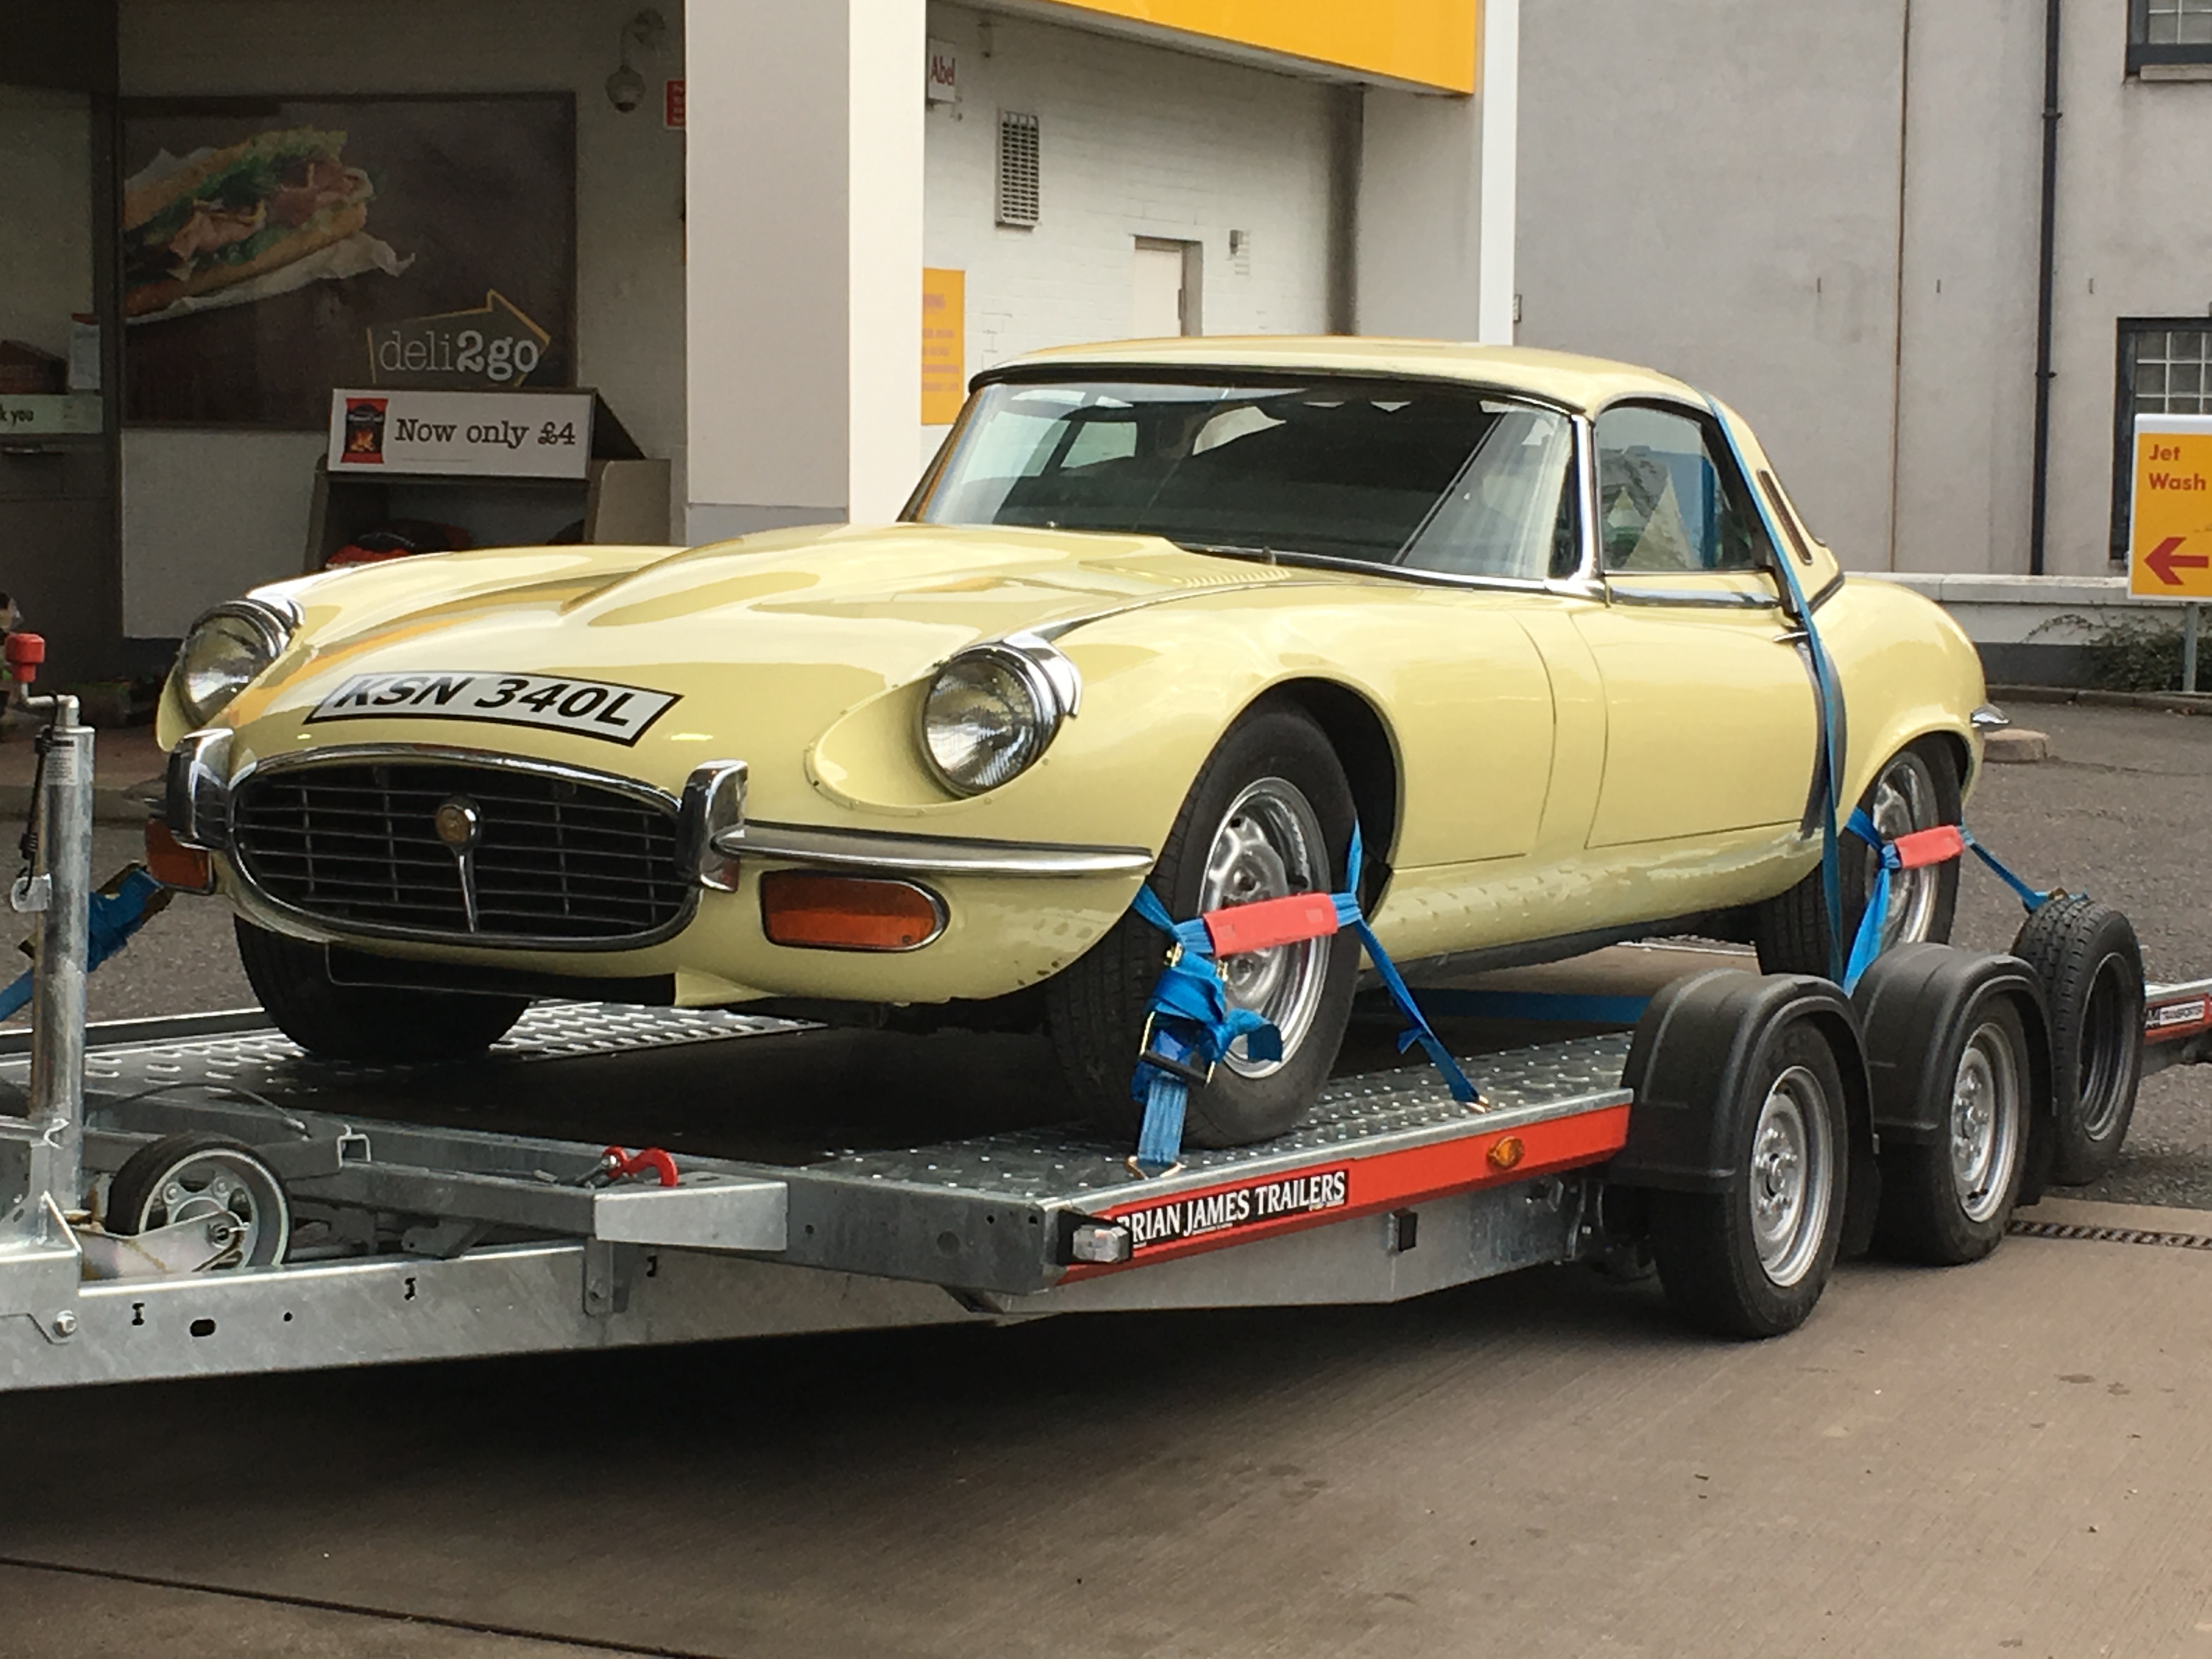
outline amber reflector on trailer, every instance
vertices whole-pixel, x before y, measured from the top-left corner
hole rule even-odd
[[[854,951],[900,951],[918,948],[936,938],[946,924],[944,903],[930,890],[907,881],[786,871],[766,874],[761,881],[761,905],[764,931],[770,942],[788,946]]]

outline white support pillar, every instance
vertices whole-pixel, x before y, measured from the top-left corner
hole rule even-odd
[[[1513,333],[1519,0],[1484,0],[1477,94],[1467,98],[1371,88],[1365,93],[1357,232],[1357,318],[1359,332],[1510,343]]]
[[[890,519],[913,487],[920,440],[920,339],[926,17],[923,0],[690,0],[686,10],[688,538],[696,542],[785,525]]]

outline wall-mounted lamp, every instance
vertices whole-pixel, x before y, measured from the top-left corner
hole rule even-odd
[[[649,9],[639,11],[623,24],[619,39],[620,66],[608,76],[605,85],[608,100],[618,112],[628,113],[636,109],[645,100],[647,89],[646,80],[629,63],[632,45],[647,51],[657,49],[665,37],[667,26],[661,12]]]

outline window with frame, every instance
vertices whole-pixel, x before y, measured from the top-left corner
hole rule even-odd
[[[2212,318],[2125,319],[2119,320],[2110,551],[2112,560],[2124,562],[2128,558],[2134,417],[2139,415],[2212,415]]]
[[[2212,0],[2130,0],[2130,23],[2127,61],[2127,70],[2131,76],[2167,65],[2212,64]]]
[[[1743,483],[1698,416],[1652,406],[1626,404],[1606,410],[1595,424],[1598,486],[1597,517],[1604,569],[1609,573],[1683,573],[1755,570],[1771,562],[1765,532]]]

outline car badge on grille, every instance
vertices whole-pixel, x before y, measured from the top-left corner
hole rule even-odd
[[[477,805],[466,798],[455,796],[439,805],[433,816],[434,827],[440,841],[453,853],[456,861],[469,932],[479,932],[479,907],[475,879],[474,854],[482,833],[482,815]]]

